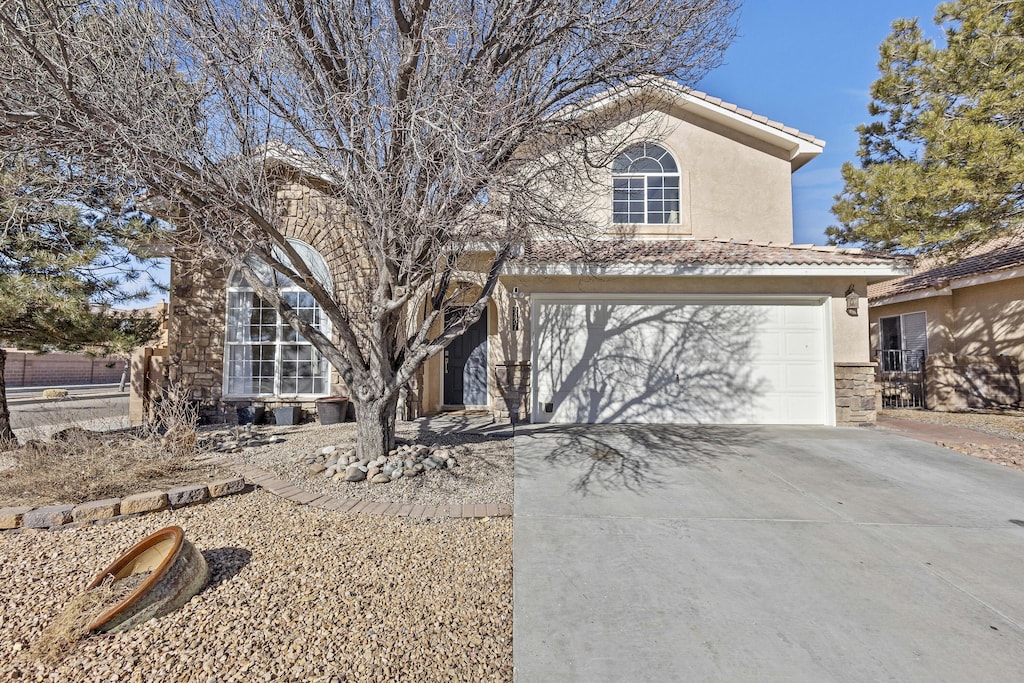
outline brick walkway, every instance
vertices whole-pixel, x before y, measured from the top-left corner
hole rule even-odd
[[[507,504],[477,504],[432,506],[403,503],[382,503],[306,492],[266,471],[228,458],[219,459],[219,464],[230,468],[244,478],[247,483],[260,487],[280,497],[299,504],[347,513],[405,517],[422,519],[457,518],[510,517],[513,509]]]

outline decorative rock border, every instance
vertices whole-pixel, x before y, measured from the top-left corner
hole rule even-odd
[[[406,503],[382,503],[306,492],[269,472],[226,457],[216,457],[205,461],[229,468],[243,476],[247,483],[260,487],[280,497],[298,504],[347,513],[405,517],[420,519],[459,518],[512,517],[512,507],[507,504],[458,504],[435,506]]]
[[[201,461],[206,464],[217,464],[237,472],[240,476],[203,484],[180,486],[164,491],[154,491],[117,498],[90,501],[75,505],[54,505],[41,507],[21,506],[0,508],[0,531],[19,529],[52,529],[91,523],[104,523],[120,518],[203,503],[218,498],[242,492],[247,484],[261,487],[273,494],[295,503],[345,513],[405,517],[418,519],[512,517],[512,507],[507,504],[458,504],[435,506],[401,503],[383,503],[306,492],[266,471],[223,456],[216,456]]]
[[[36,508],[26,506],[0,508],[0,531],[20,528],[31,529],[51,529],[74,524],[103,523],[117,518],[182,507],[242,492],[246,485],[243,477],[233,477],[209,483],[177,487],[166,491],[154,491],[132,495],[122,499],[116,498],[84,502],[78,505],[53,505]]]

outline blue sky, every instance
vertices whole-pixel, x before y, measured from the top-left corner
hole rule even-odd
[[[858,142],[855,126],[867,121],[870,84],[877,78],[878,46],[888,34],[893,20],[903,17],[919,17],[922,28],[930,35],[938,33],[932,21],[939,0],[862,0],[856,3],[831,0],[746,0],[741,7],[737,37],[725,55],[725,63],[697,85],[699,89],[827,141],[824,153],[794,174],[794,242],[825,244],[824,230],[835,221],[830,212],[833,196],[842,190],[840,167],[844,161],[855,161]]]

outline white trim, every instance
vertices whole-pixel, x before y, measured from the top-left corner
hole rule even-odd
[[[711,303],[733,303],[749,301],[759,304],[784,303],[801,303],[811,305],[819,305],[830,299],[830,295],[820,294],[718,294],[696,293],[586,293],[539,292],[529,294],[530,301],[544,303],[554,301],[580,302],[589,301],[599,302],[612,301],[628,303],[642,303],[654,301],[678,301],[682,303],[700,302]],[[532,325],[535,311],[531,306],[531,334],[534,329]]]
[[[826,426],[837,427],[837,416],[834,347],[833,326],[833,296],[827,296],[822,303],[823,308],[822,313],[824,331],[823,340],[826,348],[824,361],[825,365],[825,379],[826,403],[825,410]]]
[[[782,130],[767,125],[749,117],[688,93],[680,92],[675,95],[685,102],[686,106],[698,108],[703,117],[766,142],[772,143],[787,150],[791,164],[791,170],[795,171],[823,152],[826,143],[817,144]]]
[[[833,277],[861,277],[885,279],[906,274],[905,270],[890,264],[865,264],[791,265],[787,264],[769,265],[692,264],[682,265],[654,264],[617,264],[602,265],[579,263],[557,263],[523,264],[506,264],[503,274],[522,276],[550,276],[554,275],[573,276],[736,276],[750,277],[771,276]]]
[[[952,296],[952,288],[947,286],[940,288],[929,288],[892,296],[880,299],[869,299],[869,308],[880,306],[914,301],[941,296]]]
[[[582,111],[596,111],[613,105],[620,100],[630,98],[639,90],[655,91],[675,104],[696,109],[697,116],[724,126],[786,150],[791,164],[792,173],[823,152],[826,143],[821,140],[809,141],[797,135],[795,129],[776,128],[767,124],[767,117],[761,117],[765,122],[759,121],[754,113],[734,105],[725,106],[688,92],[685,87],[664,78],[652,78],[642,87],[625,86],[601,94],[582,107]]]
[[[988,273],[951,279],[949,286],[953,289],[958,289],[1011,279],[1015,278],[1024,277],[1024,267],[995,271]]]
[[[680,294],[658,293],[645,294],[607,293],[578,293],[542,292],[530,294],[530,351],[531,373],[536,373],[538,348],[537,332],[540,304],[558,302],[580,303],[591,302],[643,303],[662,302],[725,304],[749,303],[757,305],[771,305],[800,304],[820,307],[823,343],[825,347],[823,372],[825,385],[825,426],[836,426],[836,391],[835,382],[832,296],[807,294],[789,295],[709,294]],[[541,413],[538,392],[538,382],[531,376],[530,423],[538,423],[538,417]]]

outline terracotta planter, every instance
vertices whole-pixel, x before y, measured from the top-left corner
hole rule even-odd
[[[204,557],[184,536],[183,530],[176,525],[160,530],[145,538],[119,557],[108,567],[95,577],[88,589],[98,587],[106,577],[113,576],[115,582],[141,572],[152,572],[141,585],[119,603],[104,612],[87,627],[91,630],[117,632],[129,629],[149,619],[166,615],[178,609],[203,588],[209,579],[209,569]]]

